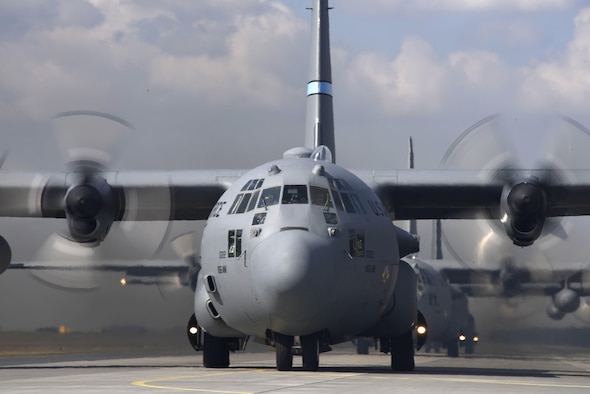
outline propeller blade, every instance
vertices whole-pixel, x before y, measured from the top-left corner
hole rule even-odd
[[[112,259],[141,259],[156,256],[166,244],[171,227],[171,221],[135,221],[137,212],[145,211],[155,202],[170,201],[169,189],[146,190],[140,194],[128,191],[121,192],[113,189],[103,174],[113,162],[123,146],[122,140],[133,127],[128,121],[102,111],[76,110],[58,114],[51,120],[68,168],[73,174],[67,178],[70,183],[64,196],[57,196],[47,202],[61,208],[65,200],[65,213],[69,231],[51,235],[35,256],[38,261],[70,261],[80,266],[89,265],[98,260],[105,261]],[[42,280],[62,288],[87,289],[98,287],[101,282],[97,277],[98,273],[87,270],[69,270],[38,273]],[[124,207],[126,208],[122,221],[116,221],[118,212]]]

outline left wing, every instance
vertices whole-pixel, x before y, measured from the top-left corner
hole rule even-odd
[[[590,214],[590,170],[571,170],[565,175],[561,172],[549,169],[532,170],[505,169],[501,170],[411,170],[354,172],[372,187],[381,199],[392,220],[425,219],[439,218],[444,219],[496,219],[501,221],[508,236],[517,246],[529,246],[541,235],[546,218],[561,216],[577,216]]]

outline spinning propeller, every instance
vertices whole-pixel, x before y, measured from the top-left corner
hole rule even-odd
[[[137,259],[154,257],[165,245],[170,228],[170,221],[136,221],[127,212],[141,212],[143,207],[149,207],[152,201],[170,201],[170,191],[150,191],[141,194],[123,190],[114,185],[116,174],[107,172],[123,145],[122,140],[133,127],[129,122],[107,113],[82,110],[59,113],[53,119],[53,125],[66,162],[68,172],[63,185],[63,178],[50,179],[43,191],[41,204],[45,212],[53,212],[57,218],[63,212],[68,228],[49,237],[36,254],[35,259],[46,263],[59,262],[62,266],[71,263],[69,272],[45,270],[34,273],[40,279],[53,285],[67,289],[86,290],[99,287],[100,283],[91,265],[115,259]],[[88,264],[88,269],[83,268],[83,264]]]
[[[580,217],[546,218],[548,190],[555,191],[563,180],[575,181],[575,169],[587,167],[590,144],[590,131],[575,121],[567,117],[532,123],[520,118],[512,118],[493,115],[482,120],[466,130],[452,145],[443,157],[442,167],[456,169],[481,169],[482,176],[491,177],[490,181],[504,183],[498,212],[491,212],[474,221],[447,220],[443,225],[443,240],[447,249],[455,259],[467,268],[476,269],[498,270],[499,274],[494,277],[488,277],[488,283],[480,283],[480,291],[485,294],[494,294],[505,297],[503,308],[514,317],[522,317],[533,312],[531,308],[539,308],[541,304],[528,300],[523,304],[523,297],[536,291],[528,286],[526,292],[523,285],[527,283],[554,283],[563,286],[571,273],[565,270],[568,261],[587,261],[589,246],[583,235],[587,234],[587,220]],[[550,136],[545,152],[536,161],[532,151],[538,149],[544,134]],[[570,310],[573,301],[568,301]]]

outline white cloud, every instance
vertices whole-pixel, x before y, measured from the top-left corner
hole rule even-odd
[[[575,31],[572,39],[563,53],[555,59],[539,63],[535,65],[521,70],[523,81],[518,93],[520,102],[523,107],[530,109],[554,108],[560,110],[587,110],[590,97],[590,8],[585,8],[575,18]]]
[[[386,113],[401,114],[435,110],[441,107],[442,90],[444,82],[444,69],[437,60],[432,47],[424,41],[415,37],[405,38],[401,50],[397,57],[391,61],[384,56],[374,53],[361,53],[352,60],[348,75],[351,90],[358,93],[355,97],[375,101]]]
[[[535,12],[566,9],[574,6],[578,1],[566,0],[415,0],[411,1],[399,0],[370,0],[361,2],[353,2],[336,5],[348,11],[365,13],[366,14],[379,14],[385,12],[438,12],[442,11],[465,12],[511,11]]]

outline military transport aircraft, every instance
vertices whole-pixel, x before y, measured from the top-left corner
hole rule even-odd
[[[469,219],[483,216],[499,220],[511,242],[521,246],[531,245],[542,235],[546,217],[590,214],[590,170],[576,171],[575,177],[561,177],[558,171],[546,168],[527,171],[510,168],[481,171],[449,170],[386,170],[350,171],[336,164],[329,41],[328,0],[313,0],[310,74],[307,89],[307,117],[304,147],[288,150],[283,157],[248,170],[138,171],[108,171],[99,157],[87,156],[83,150],[70,164],[71,170],[64,173],[0,173],[0,217],[65,218],[70,239],[92,248],[107,239],[116,222],[207,220],[201,241],[200,264],[194,296],[194,316],[190,321],[196,349],[202,349],[204,367],[228,367],[230,351],[242,348],[249,337],[255,337],[276,348],[276,368],[289,371],[293,366],[294,339],[299,338],[304,370],[317,370],[320,352],[335,344],[360,336],[380,337],[382,350],[390,353],[393,370],[412,370],[414,366],[413,329],[417,319],[416,277],[410,265],[399,258],[417,251],[417,239],[392,224],[392,220],[446,218]],[[5,268],[10,258],[10,249],[6,241],[0,246]],[[60,115],[64,117],[93,117],[96,113],[75,111]]]

